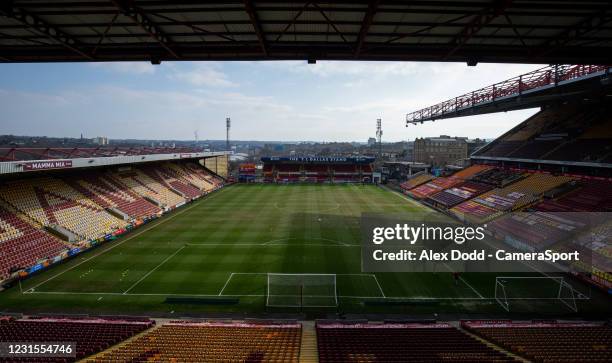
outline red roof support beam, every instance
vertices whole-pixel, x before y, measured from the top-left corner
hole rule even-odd
[[[492,21],[499,16],[503,14],[506,9],[511,5],[512,0],[493,0],[491,6],[484,9],[471,20],[457,35],[449,44],[455,45],[444,57],[444,59],[448,59],[472,38],[476,34],[484,27],[488,25]]]
[[[15,20],[24,25],[30,30],[43,36],[50,40],[88,60],[94,60],[94,57],[90,54],[82,49],[83,45],[77,40],[70,35],[66,33],[56,26],[45,21],[35,14],[21,8],[12,6],[11,1],[0,8],[0,14]]]
[[[259,44],[263,53],[267,58],[268,54],[268,50],[267,43],[263,30],[253,3],[251,0],[244,0],[243,2],[245,7],[245,11],[246,11],[250,19],[252,25],[257,36]]]
[[[371,0],[368,5],[368,9],[363,19],[360,30],[355,49],[355,57],[358,57],[361,53],[365,40],[373,21],[375,15],[379,6],[380,0]]]
[[[131,19],[152,38],[156,40],[171,56],[177,59],[180,58],[176,51],[171,48],[168,44],[170,40],[159,27],[150,20],[145,13],[136,6],[134,0],[110,0],[123,14]]]

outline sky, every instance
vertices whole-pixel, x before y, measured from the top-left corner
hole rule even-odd
[[[314,141],[365,141],[375,135],[377,117],[382,119],[383,141],[400,141],[437,135],[495,138],[537,111],[528,110],[443,120],[405,128],[405,114],[538,68],[536,65],[482,64],[470,68],[464,63],[387,62],[344,62],[318,61],[315,65],[302,61],[275,61],[271,62],[164,62],[158,66],[147,62],[91,63],[0,64],[0,134],[64,137],[97,136],[126,139],[193,140],[196,129],[200,139],[225,139],[225,117],[232,117],[231,138],[237,140]]]

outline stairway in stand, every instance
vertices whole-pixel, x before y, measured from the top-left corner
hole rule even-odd
[[[306,321],[302,323],[302,333],[299,363],[318,363],[318,353],[316,333],[315,326],[313,321]]]
[[[509,356],[518,362],[529,363],[529,360],[526,359],[506,349],[483,338],[478,335],[471,332],[465,329],[459,324],[450,324],[456,327],[464,333],[479,341],[492,348]]]

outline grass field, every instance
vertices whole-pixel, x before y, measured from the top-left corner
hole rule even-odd
[[[449,273],[362,273],[360,267],[360,239],[359,220],[361,213],[372,212],[396,215],[425,212],[424,207],[392,191],[371,185],[237,185],[225,188],[133,232],[127,236],[82,255],[64,264],[24,281],[22,285],[0,292],[0,311],[105,313],[110,314],[157,314],[181,316],[215,312],[259,313],[271,310],[265,304],[267,273],[305,273],[336,274],[339,307],[322,312],[365,313],[423,313],[444,312],[455,313],[474,312],[500,314],[505,312],[494,299],[495,274],[464,274],[457,283]],[[239,298],[239,304],[219,305],[168,304],[166,297]],[[578,302],[582,307],[595,314],[607,311],[605,296],[602,302],[591,299]],[[569,313],[562,305],[549,302],[542,309],[559,313]],[[396,301],[392,305],[372,306],[364,301]],[[295,313],[295,309],[282,310]]]

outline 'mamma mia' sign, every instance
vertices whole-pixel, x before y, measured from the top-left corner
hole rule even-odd
[[[24,171],[45,170],[51,169],[72,168],[72,160],[51,160],[49,161],[43,161],[27,162],[22,164]]]

